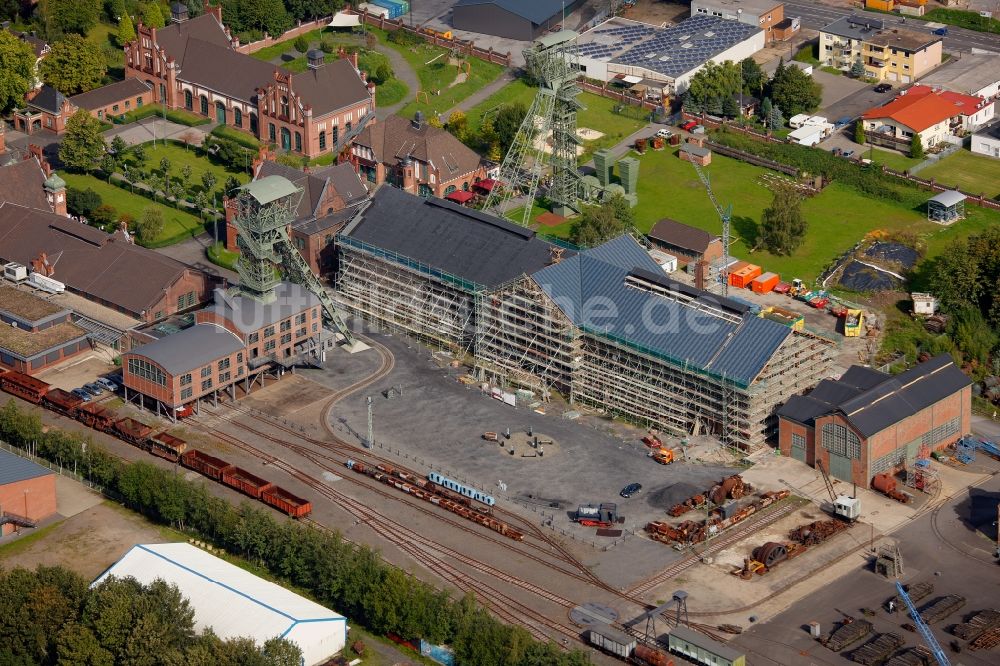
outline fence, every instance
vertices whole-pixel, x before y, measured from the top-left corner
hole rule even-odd
[[[785,141],[772,135],[771,133],[762,133],[750,128],[728,120],[724,118],[720,118],[705,114],[694,114],[686,111],[682,111],[682,118],[686,120],[693,120],[709,128],[716,129],[724,127],[727,131],[732,131],[744,134],[772,143],[784,143]]]
[[[440,47],[450,49],[458,53],[474,57],[507,67],[512,67],[511,52],[501,53],[495,51],[491,48],[483,49],[477,46],[471,40],[449,39],[445,38],[435,31],[422,30],[406,25],[402,18],[394,19],[389,19],[371,14],[364,10],[360,12],[354,9],[345,9],[346,12],[357,14],[362,22],[388,32],[403,30],[422,38],[427,42]]]
[[[913,175],[891,169],[883,165],[882,168],[884,172],[901,179],[917,184],[934,192],[950,191],[957,191],[968,198],[968,203],[972,203],[981,207],[988,208],[995,210],[1000,210],[1000,202],[988,198],[983,194],[972,194],[957,188],[950,187],[939,184],[935,179],[923,179]]]
[[[705,141],[706,145],[718,154],[740,160],[748,163],[784,173],[794,178],[798,178],[799,174],[799,169],[737,149],[710,141]]]
[[[316,20],[304,23],[300,21],[297,26],[290,29],[277,37],[272,37],[265,33],[263,39],[235,47],[238,52],[249,55],[270,46],[292,40],[299,36],[328,25],[333,18],[330,16],[317,18]]]

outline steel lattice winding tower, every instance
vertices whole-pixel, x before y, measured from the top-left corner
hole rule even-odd
[[[580,143],[577,133],[577,112],[585,107],[575,98],[582,92],[575,83],[581,72],[572,55],[577,33],[567,30],[539,38],[532,47],[524,51],[527,70],[538,86],[538,92],[502,163],[498,180],[503,184],[488,197],[485,208],[501,215],[507,211],[512,200],[524,194],[528,198],[520,223],[527,226],[545,161],[544,138],[552,134],[552,151],[548,161],[552,168],[552,182],[547,194],[554,213],[565,216],[579,212],[578,200],[580,179],[577,163],[577,149]]]
[[[288,180],[280,176],[269,176],[250,183],[240,188],[236,197],[236,213],[234,222],[238,232],[237,244],[242,253],[236,265],[240,280],[239,293],[265,303],[275,300],[274,288],[282,279],[275,267],[281,267],[289,280],[303,285],[320,299],[325,315],[343,337],[349,348],[356,351],[366,347],[355,339],[325,288],[293,245],[288,230],[304,192]]]

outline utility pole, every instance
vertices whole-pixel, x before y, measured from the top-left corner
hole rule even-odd
[[[367,436],[366,445],[369,449],[373,447],[373,400],[371,396],[367,396]]]

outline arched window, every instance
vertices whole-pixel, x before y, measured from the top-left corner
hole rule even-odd
[[[234,108],[233,113],[233,123],[235,127],[243,127],[242,111],[238,108]]]
[[[418,188],[418,195],[424,198],[428,198],[433,196],[433,191],[431,187],[427,184],[421,183]]]
[[[822,426],[822,446],[833,454],[856,460],[861,458],[861,445],[859,437],[851,430],[842,425],[833,423],[827,423]]]
[[[326,150],[326,131],[321,131],[319,134],[319,150]]]
[[[201,114],[207,116],[209,112],[208,98],[204,95],[200,95],[200,110]]]
[[[295,141],[295,152],[302,152],[302,138],[300,132],[296,132],[294,137]]]
[[[221,101],[217,101],[215,105],[216,116],[216,120],[219,124],[224,125],[226,124],[226,110],[225,106]]]
[[[283,96],[280,99],[281,116],[287,118],[289,117],[289,106],[287,97]]]
[[[184,90],[184,100],[185,100],[184,104],[186,109],[190,111],[193,110],[193,96],[190,90]]]
[[[250,130],[256,137],[258,134],[258,118],[256,112],[250,112]]]
[[[161,102],[167,102],[166,86],[162,83],[159,85],[160,99]]]
[[[276,129],[274,123],[269,123],[269,139],[273,144],[276,140]]]
[[[470,188],[468,181],[467,181],[463,183],[463,191],[469,191],[469,186]]]
[[[291,134],[288,129],[283,127],[281,130],[281,149],[288,152],[291,148]]]
[[[454,192],[457,188],[453,185],[449,185],[445,190],[444,192],[445,196],[446,196]]]

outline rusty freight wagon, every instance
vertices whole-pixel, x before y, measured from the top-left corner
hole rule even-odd
[[[222,483],[240,491],[255,499],[261,499],[262,492],[273,487],[272,483],[261,478],[247,471],[237,467],[230,467],[222,472]]]
[[[44,396],[49,389],[49,384],[28,375],[16,371],[11,370],[0,375],[0,388],[9,393],[35,404],[40,404]]]
[[[310,514],[312,508],[310,502],[298,497],[286,490],[277,486],[272,486],[262,492],[260,498],[264,503],[274,507],[290,516],[297,518],[304,518]]]
[[[152,431],[151,427],[141,422],[131,418],[126,417],[117,421],[114,425],[113,430],[118,437],[134,445],[145,447],[147,439]]]
[[[58,388],[52,388],[47,392],[43,398],[43,404],[46,408],[74,419],[79,406],[83,404],[83,400],[79,396]]]
[[[176,462],[180,459],[182,454],[187,450],[187,441],[164,432],[153,435],[149,442],[149,451],[154,455],[168,460],[172,462]]]
[[[86,425],[102,432],[110,432],[118,419],[117,413],[101,405],[94,403],[85,403],[78,408],[77,413],[77,419]]]
[[[233,467],[230,463],[197,450],[185,451],[181,457],[181,464],[208,477],[221,482],[223,473]]]

